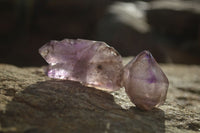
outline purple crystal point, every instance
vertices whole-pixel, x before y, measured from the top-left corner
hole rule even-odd
[[[121,71],[123,67],[122,64],[122,58],[115,49],[107,45],[106,43],[102,42],[86,40],[79,39],[75,40],[71,39],[65,39],[61,41],[51,41],[40,48],[39,52],[44,59],[46,60],[49,65],[48,69],[47,74],[50,78],[71,80],[80,82],[88,86],[94,87],[108,91],[113,91],[118,90],[121,86]]]
[[[130,99],[135,105],[141,109],[148,110],[152,109],[153,107],[158,106],[164,103],[166,96],[169,84],[168,80],[166,76],[157,63],[149,51],[144,51],[137,55],[136,58],[129,62],[124,68],[123,80],[123,84]]]

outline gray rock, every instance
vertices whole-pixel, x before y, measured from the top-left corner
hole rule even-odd
[[[199,39],[200,29],[199,31],[200,23],[200,2],[193,0],[153,0],[146,2],[142,1],[124,2],[115,2],[111,4],[105,14],[98,23],[96,32],[96,40],[102,40],[116,48],[123,56],[128,56],[137,55],[141,51],[145,49],[149,49],[156,59],[160,62],[172,62],[179,63],[196,64],[200,64],[200,59],[199,61],[200,53],[200,43]]]
[[[11,65],[1,64],[0,67],[0,132],[11,133],[19,132],[32,133],[70,132],[101,133],[115,132],[113,133],[131,133],[135,132],[142,133],[151,133],[157,132],[161,133],[168,132],[174,132],[178,133],[187,132],[196,132],[200,131],[200,76],[200,66],[168,65],[162,65],[162,67],[168,76],[170,83],[167,100],[165,104],[159,108],[156,108],[149,112],[145,112],[137,109],[129,100],[123,88],[118,91],[111,93],[104,92],[96,89],[83,86],[79,83],[75,82],[59,80],[52,80],[45,76],[42,68],[19,68]],[[126,62],[131,58],[128,58],[123,60]]]
[[[141,51],[142,51],[144,47],[151,50],[156,49],[153,43],[151,43],[151,38],[149,35],[150,27],[146,20],[146,16],[145,9],[149,7],[143,8],[139,8],[142,6],[138,6],[144,4],[148,6],[147,3],[142,3],[138,4],[129,2],[115,2],[110,6],[106,12],[105,16],[99,21],[97,28],[97,37],[96,35],[97,40],[102,40],[113,46],[124,56],[136,55],[137,54]],[[150,42],[148,43],[145,42]]]
[[[173,41],[178,44],[180,44],[184,42],[184,41],[193,40],[198,40],[200,17],[200,3],[193,0],[188,1],[178,0],[166,0],[164,1],[156,0],[154,1],[149,3],[149,8],[146,13],[147,13],[147,18],[148,22],[151,26],[154,32],[156,32],[169,40]]]

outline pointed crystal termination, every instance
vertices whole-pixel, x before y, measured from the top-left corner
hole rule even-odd
[[[166,76],[157,63],[149,51],[143,51],[138,55],[124,67],[123,80],[123,84],[126,90],[126,92],[130,99],[136,106],[137,107],[144,110],[150,110],[156,106],[163,104],[166,98],[168,88],[169,84],[168,80]]]
[[[94,41],[78,39],[77,40],[69,39],[65,39],[61,41],[51,41],[40,48],[39,51],[42,57],[46,60],[49,65],[47,72],[47,74],[50,78],[61,79],[71,80],[80,82],[85,85],[108,91],[113,91],[118,90],[121,86],[121,72],[123,68],[122,62],[122,58],[116,50],[103,42]]]

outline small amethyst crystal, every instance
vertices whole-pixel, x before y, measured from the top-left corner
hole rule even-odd
[[[143,51],[134,59],[127,64],[124,68],[123,79],[123,84],[128,95],[130,99],[138,108],[146,110],[150,110],[154,107],[163,104],[166,98],[166,96],[169,84],[168,80],[164,73],[159,66],[149,51]]]
[[[40,48],[39,52],[49,65],[47,72],[47,74],[50,78],[71,80],[80,82],[85,85],[101,89],[108,91],[113,91],[118,90],[121,86],[121,71],[123,67],[122,64],[122,58],[115,49],[107,45],[106,43],[102,42],[86,40],[79,39],[75,40],[71,39],[65,39],[61,41],[51,41]]]

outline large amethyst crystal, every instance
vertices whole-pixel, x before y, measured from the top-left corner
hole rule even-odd
[[[80,82],[85,85],[101,89],[108,91],[113,91],[118,90],[121,86],[121,71],[123,66],[121,57],[115,49],[109,46],[105,42],[94,41],[79,39],[75,40],[71,39],[65,39],[61,41],[51,41],[40,48],[39,52],[49,65],[47,72],[47,74],[50,78],[71,80]]]

